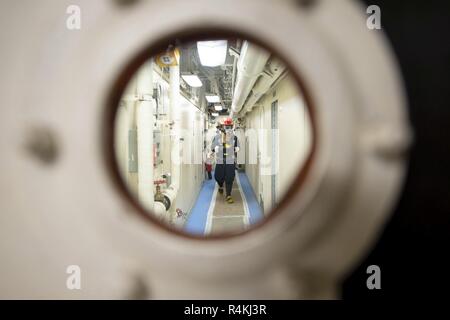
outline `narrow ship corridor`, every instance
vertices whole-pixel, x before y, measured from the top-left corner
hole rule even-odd
[[[145,211],[150,219],[157,220],[166,226],[191,235],[204,237],[240,233],[265,220],[277,206],[298,176],[311,152],[312,134],[309,112],[300,87],[282,60],[266,49],[244,39],[200,39],[196,42],[175,39],[165,50],[148,57],[130,80],[122,95],[115,119],[115,147],[117,162],[122,178],[132,197]]]

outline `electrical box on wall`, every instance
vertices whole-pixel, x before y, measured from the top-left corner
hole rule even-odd
[[[138,163],[137,142],[137,129],[131,129],[130,131],[129,129],[128,142],[128,170],[130,173],[134,173],[138,172]]]
[[[154,130],[153,133],[153,140],[154,160],[154,167],[155,167],[162,163],[161,158],[161,131],[159,130]]]
[[[157,55],[156,56],[155,60],[156,62],[161,68],[174,66],[178,66],[180,61],[180,50],[177,48],[172,48],[174,49],[169,49]]]

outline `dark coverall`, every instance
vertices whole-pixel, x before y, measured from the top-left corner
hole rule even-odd
[[[236,150],[240,147],[238,139],[231,130],[227,134],[220,132],[214,137],[211,148],[216,154],[215,179],[221,189],[225,181],[226,189],[226,196],[231,196],[231,192],[235,176],[235,172]]]

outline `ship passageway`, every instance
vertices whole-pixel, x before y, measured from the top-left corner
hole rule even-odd
[[[166,228],[192,236],[206,237],[241,234],[264,222],[285,199],[289,190],[300,185],[306,175],[308,164],[312,158],[314,146],[314,128],[311,109],[297,76],[280,57],[264,46],[240,37],[204,38],[196,40],[172,39],[162,52],[160,48],[139,61],[141,65],[129,79],[118,102],[114,127],[116,163],[119,175],[129,199],[139,205],[141,216]]]

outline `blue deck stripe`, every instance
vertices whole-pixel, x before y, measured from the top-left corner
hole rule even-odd
[[[262,220],[264,216],[253,189],[245,172],[239,172],[239,177],[242,190],[246,199],[249,210],[249,223],[254,224]]]
[[[202,235],[204,234],[207,218],[207,214],[211,203],[214,190],[215,186],[215,182],[214,178],[211,180],[205,180],[203,184],[196,202],[189,215],[184,228],[187,233]]]
[[[185,224],[184,229],[187,233],[203,235],[206,226],[207,216],[211,203],[215,187],[215,181],[214,178],[211,180],[205,180],[203,184],[195,204],[190,213]],[[260,221],[264,216],[258,202],[255,194],[246,174],[243,172],[238,172],[242,190],[246,199],[249,210],[249,223],[254,224]]]

